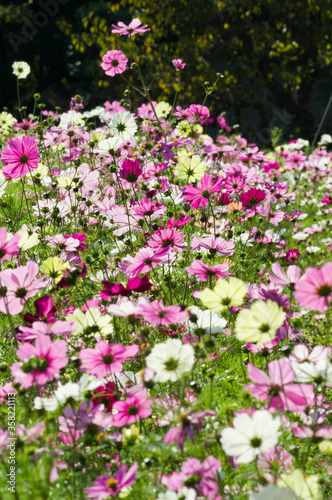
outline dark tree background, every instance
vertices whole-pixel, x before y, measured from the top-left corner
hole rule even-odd
[[[68,110],[70,97],[78,93],[83,97],[87,108],[102,104],[106,100],[120,99],[128,85],[120,76],[112,78],[106,76],[100,66],[102,54],[112,49],[123,50],[132,61],[132,48],[128,38],[111,33],[111,25],[123,20],[127,25],[134,17],[138,17],[151,28],[150,32],[132,38],[153,99],[172,101],[178,89],[178,104],[202,103],[205,95],[204,82],[215,82],[217,71],[224,75],[207,102],[214,115],[224,112],[231,125],[239,124],[241,131],[258,143],[268,146],[271,128],[278,126],[283,129],[285,139],[290,135],[311,139],[314,134],[332,90],[331,64],[332,60],[332,0],[166,0],[121,0],[117,2],[70,0],[0,0],[0,53],[1,83],[0,110],[6,107],[13,113],[16,103],[16,85],[11,66],[13,62],[23,60],[30,64],[32,72],[26,80],[22,80],[22,103],[32,108],[33,94],[38,91],[49,109],[58,106]],[[183,59],[187,64],[181,75],[180,86],[171,61],[174,57]],[[144,100],[139,93],[133,91],[131,97],[134,107]],[[332,113],[330,111],[323,132],[332,133]],[[124,76],[137,86],[133,72],[127,71]]]

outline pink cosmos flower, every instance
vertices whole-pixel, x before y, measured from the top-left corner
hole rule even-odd
[[[185,110],[185,114],[188,122],[193,123],[194,123],[198,120],[204,119],[209,117],[210,115],[209,109],[205,106],[200,105],[192,104]]]
[[[317,364],[318,362],[327,360],[331,356],[332,350],[330,347],[325,347],[321,345],[315,345],[309,355],[309,350],[307,346],[303,344],[297,344],[294,348],[294,354],[289,356],[289,360],[302,364],[302,363],[307,362]]]
[[[180,69],[183,69],[186,65],[186,63],[183,63],[181,59],[174,59],[173,58],[172,63],[174,66],[176,70],[176,71],[180,71]]]
[[[37,121],[39,120],[33,121],[35,119],[31,118],[28,120],[27,121],[24,117],[21,123],[15,122],[13,125],[14,130],[23,131],[27,131],[36,128],[39,122]]]
[[[235,243],[231,241],[229,242],[220,237],[215,238],[214,236],[203,238],[193,238],[192,245],[192,249],[195,250],[199,248],[204,248],[208,249],[211,256],[218,254],[230,256],[234,253],[235,247]]]
[[[186,186],[184,191],[183,198],[187,201],[191,201],[190,206],[193,210],[200,206],[204,209],[210,198],[212,193],[220,192],[223,181],[223,177],[216,176],[216,181],[212,182],[213,176],[209,174],[204,174],[199,184],[200,187]]]
[[[295,285],[295,292],[294,296],[300,306],[313,310],[323,311],[327,311],[329,307],[329,302],[332,298],[332,262],[328,262],[324,264],[322,268],[315,269],[310,267],[306,269],[305,273]]]
[[[210,455],[201,463],[197,458],[188,458],[182,465],[181,472],[172,472],[169,476],[163,475],[161,480],[162,484],[166,485],[170,490],[177,491],[185,485],[189,485],[194,488],[198,496],[206,498],[209,500],[221,500],[221,496],[218,495],[219,488],[216,475],[218,470],[221,469],[221,461]]]
[[[157,251],[151,248],[141,248],[134,257],[128,256],[124,259],[123,271],[124,269],[126,276],[135,277],[142,273],[146,273],[150,271],[161,263],[166,264],[170,261],[171,263],[173,259],[169,252],[169,247],[167,247]],[[121,269],[121,262],[120,267]]]
[[[181,311],[181,307],[176,305],[166,306],[162,305],[162,301],[155,300],[150,303],[141,305],[140,310],[145,320],[149,323],[156,326],[164,326],[177,323],[181,323],[185,321],[189,318],[189,311]]]
[[[0,290],[1,294],[0,299],[0,311],[7,315],[7,308],[10,314],[14,315],[19,314],[23,310],[25,302],[31,297],[32,297],[41,289],[46,287],[48,282],[44,280],[44,275],[34,281],[35,278],[39,270],[39,267],[35,262],[31,261],[25,266],[20,266],[15,269],[7,269],[1,272],[0,273]]]
[[[120,493],[122,489],[130,487],[134,483],[136,476],[138,468],[138,463],[135,461],[128,471],[126,464],[117,469],[117,473],[112,477],[108,475],[98,477],[94,482],[92,487],[88,488],[84,490],[88,498],[96,500],[102,500],[107,498],[111,496],[116,496]]]
[[[123,368],[122,362],[131,358],[137,355],[140,350],[136,344],[126,347],[120,344],[109,345],[106,341],[102,340],[96,344],[94,348],[82,349],[79,354],[79,358],[82,363],[80,370],[88,370],[90,374],[95,375],[101,378],[116,373],[120,373]]]
[[[294,384],[295,374],[293,369],[287,359],[282,358],[269,363],[268,368],[270,377],[263,371],[259,369],[249,362],[247,366],[249,378],[256,384],[245,385],[244,388],[252,393],[255,398],[268,402],[268,408],[270,412],[284,411],[286,410],[296,412],[303,410],[308,406],[309,401],[314,400],[314,393],[312,385],[304,384]]]
[[[101,65],[102,68],[108,76],[112,76],[123,73],[126,69],[128,60],[122,51],[115,50],[111,50],[106,53],[102,58],[103,62]]]
[[[238,193],[242,190],[245,185],[245,179],[240,175],[235,176],[234,174],[229,174],[223,181],[223,187],[227,192],[228,193]]]
[[[178,230],[174,228],[167,229],[162,229],[154,233],[151,238],[148,242],[149,247],[156,249],[166,248],[170,246],[175,249],[181,250],[185,247],[184,242],[184,235]]]
[[[121,35],[126,35],[133,36],[136,34],[143,33],[150,30],[147,25],[142,25],[142,23],[139,18],[136,18],[131,21],[129,25],[125,25],[124,23],[120,21],[117,25],[112,25],[112,29],[113,27],[112,33],[117,33]]]
[[[2,403],[6,401],[8,396],[8,394],[15,394],[17,393],[17,389],[14,388],[11,382],[7,382],[2,386],[0,386],[0,402]]]
[[[261,453],[258,458],[257,463],[257,468],[262,471],[266,480],[270,483],[274,483],[276,478],[282,471],[286,471],[290,470],[293,466],[292,455],[279,447],[272,447],[270,451],[268,452]]]
[[[58,336],[63,335],[67,337],[75,331],[77,327],[76,323],[73,322],[71,323],[64,321],[59,320],[50,325],[42,321],[37,321],[33,322],[31,326],[20,326],[19,330],[23,333],[17,334],[17,340],[21,342],[26,341],[30,341],[34,340],[42,335],[54,335]]]
[[[17,234],[16,234],[11,238],[7,241],[7,229],[5,228],[0,228],[0,260],[5,260],[10,259],[12,255],[16,255],[18,254],[20,250],[18,244],[19,240],[20,242],[21,236]]]
[[[273,274],[269,272],[270,282],[274,284],[279,285],[283,288],[288,286],[290,289],[294,289],[295,282],[296,284],[300,278],[301,274],[301,270],[297,265],[292,265],[287,268],[287,276],[282,269],[280,263],[273,263],[272,268]]]
[[[131,213],[134,218],[139,219],[147,217],[151,220],[164,215],[165,211],[165,207],[161,204],[157,205],[155,201],[147,200],[149,199],[145,198],[140,200],[139,204],[136,205],[132,208]]]
[[[22,361],[13,364],[10,368],[14,379],[14,383],[19,383],[23,389],[36,385],[44,385],[48,382],[52,381],[54,377],[68,362],[66,355],[66,341],[57,339],[52,343],[50,336],[45,335],[41,335],[35,340],[35,345],[26,342],[18,348],[16,354]]]
[[[113,406],[113,410],[117,410],[117,413],[113,415],[113,425],[117,427],[121,427],[132,424],[141,418],[146,418],[152,414],[152,410],[150,407],[153,402],[151,399],[147,399],[147,391],[139,389],[137,390],[135,389],[128,393],[127,397],[125,401],[119,401],[115,402]]]
[[[212,277],[217,279],[222,278],[229,278],[232,273],[228,273],[229,267],[228,263],[218,264],[212,267],[199,260],[194,260],[190,267],[185,267],[185,268],[189,274],[197,276],[199,281],[205,281]]]
[[[257,353],[261,353],[264,356],[272,353],[279,340],[280,339],[276,338],[271,341],[269,341],[265,343],[258,344],[246,343],[246,346],[249,352]]]
[[[1,159],[6,164],[3,168],[3,175],[8,178],[12,178],[17,179],[22,177],[38,167],[38,163],[40,159],[37,146],[35,140],[29,136],[22,136],[13,139],[7,143],[7,147],[4,148],[2,152]]]
[[[203,419],[208,416],[216,416],[215,412],[211,410],[204,410],[199,412],[181,413],[178,418],[178,423],[176,427],[172,427],[166,434],[163,440],[166,443],[171,444],[176,442],[180,450],[183,454],[183,446],[184,440],[187,436],[193,442],[195,442],[194,437],[195,431],[199,433],[203,426]]]
[[[111,297],[118,295],[125,297],[129,296],[133,293],[139,293],[147,291],[151,289],[152,285],[148,279],[148,275],[144,275],[142,278],[136,277],[129,279],[126,285],[124,285],[121,283],[114,283],[106,281],[102,281],[104,288],[100,293],[100,297],[105,300],[107,300]]]

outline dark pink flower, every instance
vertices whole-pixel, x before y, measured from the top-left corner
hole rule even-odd
[[[243,206],[246,206],[251,208],[256,206],[259,205],[266,196],[265,192],[260,189],[254,188],[250,188],[249,190],[241,194],[239,198]]]
[[[147,399],[147,392],[143,390],[135,390],[130,392],[129,392],[127,397],[125,401],[118,401],[113,404],[113,410],[117,410],[117,413],[113,415],[113,425],[117,427],[122,427],[125,425],[132,424],[141,418],[146,418],[152,414],[152,410],[150,407],[153,401],[151,399]]]
[[[122,489],[130,487],[134,483],[136,476],[138,468],[138,463],[135,461],[128,471],[126,465],[121,466],[118,470],[116,474],[112,477],[108,475],[98,477],[94,482],[92,487],[88,488],[84,490],[88,498],[96,500],[102,500],[107,498],[111,496],[117,496]]]
[[[176,70],[176,71],[180,71],[180,69],[183,69],[186,65],[186,63],[183,63],[181,59],[174,59],[173,58],[172,63],[174,66]]]
[[[35,119],[31,118],[28,120],[27,120],[24,118],[21,123],[16,122],[13,125],[14,130],[23,131],[27,131],[36,128],[39,122],[37,121],[39,120],[33,121]]]
[[[112,29],[112,33],[117,33],[121,35],[126,35],[133,36],[136,34],[143,33],[150,30],[147,25],[142,25],[142,23],[139,18],[136,18],[131,21],[129,25],[127,25],[120,21],[117,25],[112,24],[113,31]]]
[[[8,178],[12,178],[17,179],[22,177],[38,167],[38,163],[40,159],[37,146],[35,140],[29,136],[22,136],[13,139],[7,143],[7,147],[4,148],[2,152],[1,159],[6,164],[3,168],[3,175]]]
[[[124,260],[123,270],[125,270],[126,277],[127,276],[135,277],[142,273],[147,273],[160,264],[166,264],[172,261],[169,251],[169,247],[158,250],[155,250],[151,248],[141,248],[133,257],[127,256]]]
[[[291,249],[286,252],[286,256],[285,257],[288,262],[294,262],[299,258],[300,254],[300,252],[296,249]]]
[[[15,383],[19,383],[23,389],[33,386],[37,384],[44,385],[48,382],[52,381],[54,377],[68,362],[66,355],[66,341],[57,339],[52,343],[50,336],[45,335],[41,335],[35,340],[35,345],[26,342],[18,348],[16,354],[22,361],[15,363],[10,367]]]
[[[106,341],[102,340],[96,344],[94,348],[82,349],[79,354],[79,358],[82,363],[81,370],[87,370],[91,374],[100,377],[105,377],[108,375],[121,372],[123,368],[122,361],[129,359],[137,354],[139,350],[138,346],[134,344],[133,346],[126,347],[120,344],[109,345]]]
[[[310,267],[306,269],[305,273],[295,285],[295,292],[294,296],[300,306],[313,310],[323,311],[327,311],[329,307],[329,303],[332,298],[332,262],[326,262],[322,268],[315,269]]]
[[[127,284],[123,285],[122,283],[114,283],[106,281],[102,281],[104,288],[100,293],[100,297],[105,300],[107,300],[111,297],[118,295],[125,297],[129,296],[133,293],[139,293],[147,291],[151,289],[152,285],[148,279],[148,275],[145,275],[141,278],[137,277],[131,278],[128,280]]]
[[[108,76],[113,76],[123,73],[126,69],[128,60],[125,56],[122,51],[115,50],[111,50],[106,53],[102,58],[103,62],[101,65],[102,68]]]
[[[34,305],[36,310],[36,315],[32,315],[31,313],[26,313],[23,318],[27,323],[32,323],[36,320],[44,321],[45,319],[49,323],[54,323],[57,319],[53,316],[56,312],[56,308],[53,304],[53,299],[47,295],[45,295],[40,298],[34,301]]]
[[[144,170],[140,167],[140,163],[139,160],[137,160],[125,159],[122,163],[121,167],[119,171],[119,177],[126,180],[127,182],[131,183],[135,183],[141,175],[143,171]]]

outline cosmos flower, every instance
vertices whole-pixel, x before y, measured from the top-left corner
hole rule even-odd
[[[94,348],[82,349],[79,354],[79,357],[82,363],[81,369],[87,371],[91,374],[100,377],[105,377],[108,375],[116,373],[121,373],[123,366],[122,362],[134,356],[138,353],[139,349],[137,345],[126,347],[121,344],[116,344],[110,345],[105,341],[101,341],[96,344]]]
[[[31,71],[30,67],[26,62],[20,61],[18,62],[14,62],[12,66],[13,72],[14,75],[17,76],[18,79],[25,79]]]
[[[180,179],[185,179],[187,183],[192,183],[201,179],[204,174],[206,169],[206,165],[202,162],[198,156],[193,156],[191,159],[187,156],[183,156],[179,161],[176,166],[178,177]]]
[[[138,463],[135,461],[128,471],[126,465],[119,467],[117,473],[112,477],[108,475],[98,477],[94,482],[92,487],[88,488],[84,490],[87,496],[87,498],[97,500],[102,500],[107,498],[111,496],[117,496],[124,488],[128,488],[134,483],[136,476],[138,468]]]
[[[269,300],[266,302],[259,300],[252,304],[251,308],[241,310],[238,314],[235,325],[235,334],[239,341],[264,343],[274,339],[276,332],[283,324],[286,318],[286,314],[282,308],[275,301]]]
[[[223,279],[218,279],[213,290],[205,288],[200,295],[200,299],[207,308],[214,311],[222,311],[232,306],[238,307],[242,305],[247,291],[247,285],[243,281],[233,277],[229,278],[229,280]]]
[[[233,420],[233,427],[229,427],[223,430],[221,434],[221,444],[223,449],[228,455],[235,456],[237,463],[247,463],[253,461],[257,456],[263,452],[267,452],[278,443],[279,429],[281,421],[279,417],[273,418],[270,412],[266,410],[256,410],[251,417],[246,413],[239,413]]]
[[[300,306],[313,310],[323,311],[327,311],[329,307],[329,303],[332,298],[332,262],[326,262],[323,267],[317,269],[308,267],[300,280],[296,283],[294,296]]]
[[[130,112],[127,111],[123,112],[113,113],[111,121],[109,124],[109,126],[115,136],[119,137],[119,139],[123,142],[134,137],[137,131],[137,125],[134,117]]]
[[[169,339],[165,342],[156,344],[146,359],[146,363],[147,367],[155,371],[156,375],[154,379],[157,382],[177,381],[183,374],[191,371],[195,361],[194,350],[192,346],[188,344],[182,344],[181,340],[177,339]]]
[[[150,30],[147,25],[142,25],[142,23],[139,18],[136,18],[131,21],[129,25],[127,25],[120,21],[117,25],[112,25],[113,31],[112,29],[112,33],[116,33],[122,35],[126,35],[133,36],[136,34],[143,33]]]
[[[103,62],[101,65],[102,68],[108,76],[112,76],[123,73],[126,69],[128,60],[125,56],[123,52],[118,50],[111,50],[106,53],[102,58]]]
[[[173,66],[175,67],[176,71],[180,71],[182,69],[186,66],[186,63],[183,63],[181,59],[173,59],[172,62]]]
[[[22,136],[13,139],[7,143],[7,147],[4,148],[1,155],[1,160],[6,164],[3,168],[2,172],[5,177],[17,179],[22,177],[34,169],[38,168],[38,163],[40,159],[35,139],[29,136]]]

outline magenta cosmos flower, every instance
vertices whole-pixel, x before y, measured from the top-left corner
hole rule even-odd
[[[200,206],[204,209],[210,198],[213,193],[220,193],[223,182],[223,177],[217,176],[214,182],[212,180],[213,176],[205,173],[199,184],[199,187],[191,186],[186,186],[184,191],[183,198],[187,201],[191,201],[190,206],[193,210]]]
[[[332,298],[332,262],[326,262],[322,268],[315,269],[310,267],[306,269],[305,273],[295,286],[295,292],[294,296],[300,306],[313,310],[323,311],[327,311],[329,307],[329,302]]]
[[[173,59],[172,62],[173,66],[175,67],[176,71],[180,71],[180,69],[183,69],[186,65],[186,63],[183,63],[181,59]]]
[[[38,167],[38,163],[40,159],[37,146],[34,139],[29,136],[24,136],[15,138],[8,142],[7,147],[4,148],[0,159],[6,164],[3,168],[2,172],[5,177],[17,179],[22,177],[32,170],[36,169]]]
[[[151,324],[157,326],[165,326],[176,323],[181,323],[185,321],[189,318],[189,311],[181,311],[181,307],[176,305],[164,306],[161,301],[155,300],[150,303],[146,304],[142,304],[140,307],[140,311],[146,321]]]
[[[126,347],[121,344],[110,345],[105,341],[101,341],[96,344],[94,348],[82,349],[79,354],[79,358],[82,363],[81,370],[87,370],[90,374],[95,375],[101,378],[114,373],[120,373],[123,368],[122,362],[138,354],[139,349],[137,345]]]
[[[138,463],[135,461],[128,471],[126,465],[121,466],[118,470],[116,474],[112,477],[108,475],[98,477],[95,481],[92,487],[85,489],[85,494],[86,492],[88,498],[96,500],[102,500],[111,496],[117,496],[122,489],[127,488],[133,484],[135,480],[138,468]]]
[[[18,348],[16,354],[22,361],[15,363],[11,366],[11,371],[14,377],[14,383],[18,383],[25,389],[37,384],[44,385],[48,382],[52,381],[54,377],[68,362],[66,355],[66,341],[57,339],[53,343],[48,335],[41,335],[35,340],[35,345],[26,342]]]
[[[150,407],[153,401],[151,399],[147,399],[147,392],[143,390],[135,390],[129,393],[125,401],[116,401],[113,406],[113,410],[117,410],[117,413],[113,415],[113,425],[117,427],[122,427],[126,425],[135,423],[138,419],[142,418],[146,418],[152,414],[152,410]]]
[[[129,25],[127,25],[120,21],[117,25],[112,25],[113,31],[112,29],[112,33],[117,33],[121,35],[126,35],[133,36],[136,34],[143,33],[150,30],[147,25],[142,25],[142,23],[139,18],[134,18]]]
[[[127,284],[117,283],[116,284],[108,281],[102,281],[104,289],[100,291],[100,297],[105,300],[107,300],[111,297],[118,295],[125,297],[129,296],[133,293],[139,293],[147,291],[151,289],[152,285],[148,279],[148,275],[144,275],[142,278],[136,277],[132,278],[128,280]]]
[[[140,163],[139,160],[137,160],[125,159],[122,163],[121,168],[119,171],[119,177],[126,180],[127,182],[131,183],[135,183],[141,175],[143,171],[144,170],[140,167]]]
[[[250,188],[250,189],[242,194],[239,198],[243,206],[247,206],[251,208],[256,206],[260,204],[266,197],[266,196],[265,192],[260,189],[254,188]]]
[[[102,68],[108,76],[112,76],[123,73],[126,69],[128,60],[122,51],[115,50],[111,50],[106,53],[102,58],[103,62],[101,65]]]

